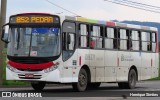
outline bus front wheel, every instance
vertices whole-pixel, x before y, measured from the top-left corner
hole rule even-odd
[[[31,85],[34,90],[38,91],[42,91],[45,86],[46,83],[44,82],[31,82]]]
[[[79,73],[78,80],[78,82],[76,83],[72,83],[72,86],[74,90],[81,92],[86,90],[88,82],[88,78],[86,70],[82,68]]]

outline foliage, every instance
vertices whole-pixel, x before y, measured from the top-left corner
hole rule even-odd
[[[157,78],[148,79],[151,80],[160,80],[160,77],[155,77]]]
[[[3,51],[3,74],[2,72],[3,83],[1,84],[6,85],[29,85],[29,83],[27,82],[20,81],[6,80],[6,54],[7,52],[5,48]]]

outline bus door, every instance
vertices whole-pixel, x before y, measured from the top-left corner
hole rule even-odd
[[[76,36],[75,32],[76,28],[74,27],[76,27],[74,22],[69,22],[67,21],[63,23],[63,27],[62,38],[62,45],[63,43],[62,49],[63,47],[62,54],[62,58],[64,63],[63,64],[63,74],[64,80],[62,81],[67,81],[71,82],[73,81],[72,79],[74,73],[75,75],[75,71],[73,74],[73,69],[75,69],[77,65],[77,55],[74,54],[75,48],[75,42],[76,42],[75,40]]]

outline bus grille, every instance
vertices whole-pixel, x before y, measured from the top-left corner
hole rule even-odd
[[[38,60],[30,60],[26,59],[28,60],[24,59],[20,59],[22,60],[18,59],[18,60],[13,60],[18,63],[31,64],[38,64],[47,62],[48,61]]]
[[[42,71],[42,69],[38,69],[32,70],[34,69],[30,70],[29,70],[17,68],[18,70],[22,71],[26,71],[35,72]]]
[[[35,74],[37,75],[33,74],[33,77],[26,77],[26,75],[24,74],[18,74],[18,77],[21,79],[41,79],[42,77],[42,75],[39,75]]]

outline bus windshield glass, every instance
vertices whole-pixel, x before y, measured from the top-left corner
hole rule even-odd
[[[26,57],[49,57],[58,56],[60,53],[60,29],[57,27],[49,27],[51,28],[45,27],[35,27],[37,28],[29,27],[11,27],[9,30],[9,40],[10,42],[8,44],[8,54],[9,56]]]

